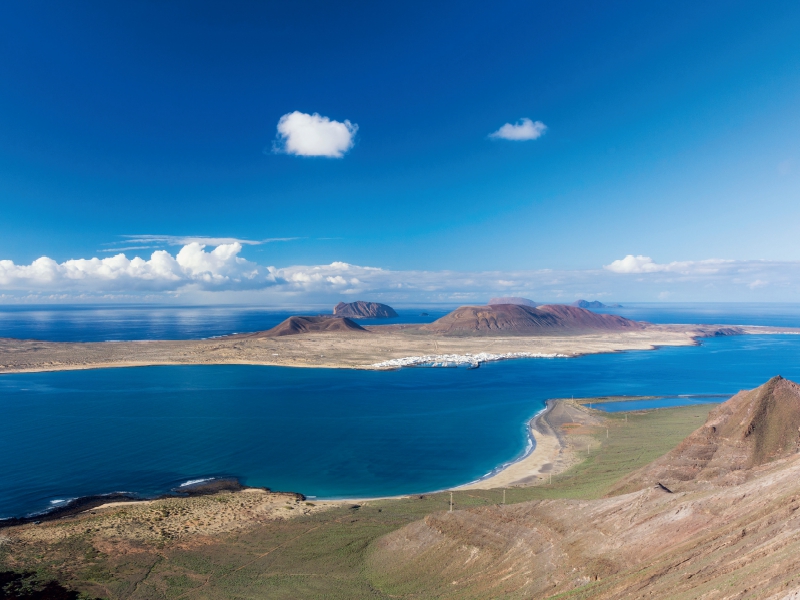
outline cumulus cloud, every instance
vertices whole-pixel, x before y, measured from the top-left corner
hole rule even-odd
[[[629,255],[602,268],[581,270],[430,271],[414,270],[396,271],[341,262],[319,265],[266,266],[241,258],[242,244],[237,242],[211,247],[192,241],[173,254],[165,250],[154,251],[148,258],[128,257],[122,252],[107,258],[76,259],[58,262],[46,256],[20,266],[9,260],[0,260],[0,302],[36,298],[42,301],[67,301],[92,297],[96,300],[138,297],[152,300],[174,294],[190,297],[194,294],[206,301],[241,301],[286,303],[332,301],[346,297],[409,303],[432,302],[482,303],[497,295],[524,296],[538,301],[569,302],[582,297],[602,297],[620,301],[657,299],[666,288],[674,300],[751,300],[794,301],[800,292],[800,261],[740,261],[716,259],[659,263],[644,255]]]
[[[617,273],[639,273],[658,272],[666,269],[666,265],[660,265],[655,263],[651,258],[640,255],[636,256],[628,254],[625,258],[616,260],[609,265],[604,266],[605,269]]]
[[[129,260],[123,252],[108,258],[74,259],[59,263],[48,257],[42,257],[27,265],[17,265],[9,260],[0,260],[0,287],[7,289],[115,291],[124,290],[152,290],[163,291],[180,289],[189,286],[199,289],[242,289],[263,287],[277,283],[274,276],[269,270],[237,256],[243,247],[239,243],[221,244],[209,252],[203,244],[193,242],[186,245],[174,256],[164,250],[154,251],[148,261],[137,256]]]
[[[317,113],[309,114],[295,111],[284,115],[280,119],[277,126],[277,137],[274,147],[275,151],[300,156],[315,156],[335,158],[340,158],[352,148],[358,126],[347,120],[340,122],[321,116]]]
[[[547,130],[547,126],[541,121],[533,121],[527,118],[523,118],[515,124],[506,123],[496,131],[490,134],[490,138],[502,139],[516,141],[535,140],[542,136]]]
[[[703,274],[710,275],[737,264],[735,260],[709,259],[697,261],[677,261],[661,264],[655,262],[649,257],[641,255],[628,255],[624,258],[616,260],[609,265],[605,265],[604,269],[616,273],[627,274],[660,273]],[[748,261],[753,264],[760,261]],[[738,264],[743,264],[740,260]]]

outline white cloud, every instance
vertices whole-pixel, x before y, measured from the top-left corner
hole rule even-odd
[[[108,258],[74,259],[59,263],[48,257],[42,257],[27,265],[17,265],[9,260],[0,260],[0,289],[113,291],[146,290],[167,291],[190,287],[198,289],[252,289],[276,284],[275,277],[269,270],[237,256],[243,247],[238,243],[218,245],[212,252],[207,252],[204,245],[194,242],[184,246],[174,258],[167,250],[154,251],[148,261],[137,256],[129,260],[123,252]]]
[[[24,265],[0,259],[0,302],[27,301],[61,302],[78,301],[128,301],[132,298],[155,301],[179,295],[186,300],[210,302],[251,302],[280,304],[337,301],[344,296],[391,302],[420,303],[424,302],[481,303],[496,295],[522,296],[545,302],[569,302],[582,297],[601,297],[620,302],[659,299],[666,288],[672,301],[735,300],[795,301],[800,293],[800,261],[741,261],[713,259],[659,264],[644,255],[629,255],[602,268],[584,270],[430,271],[412,270],[398,271],[341,262],[319,265],[266,266],[241,258],[241,243],[219,244],[214,249],[193,241],[174,254],[160,249],[146,258],[129,258],[122,252],[110,257],[68,260],[60,263],[46,256]]]
[[[340,158],[352,148],[358,127],[347,120],[340,122],[321,116],[317,113],[309,114],[295,111],[284,115],[280,119],[277,126],[278,133],[275,145],[275,151],[301,156],[317,156],[335,158]]]
[[[515,124],[507,123],[494,132],[490,134],[489,138],[493,138],[517,141],[535,140],[542,136],[547,130],[547,126],[542,122],[538,120],[534,122],[527,118],[523,118]]]
[[[726,266],[737,262],[732,260],[712,259],[697,261],[674,261],[670,263],[660,264],[655,262],[649,257],[641,255],[628,255],[624,258],[616,260],[603,268],[614,273],[627,274],[658,273],[663,272],[690,274],[710,274],[717,273]]]
[[[197,243],[212,246],[217,246],[223,244],[260,245],[273,242],[286,241],[291,241],[299,239],[295,237],[273,238],[268,238],[256,240],[228,237],[190,236],[164,235],[140,234],[136,235],[122,235],[124,242],[112,242],[107,245],[112,246],[119,244],[154,244],[172,246],[181,246],[192,243]],[[141,248],[137,247],[124,248],[127,249],[140,249],[154,246],[142,246]],[[108,251],[113,251],[113,248],[109,248]]]
[[[604,266],[605,269],[617,273],[639,273],[656,272],[665,270],[666,265],[658,265],[649,257],[641,255],[636,256],[632,255],[628,255],[623,259],[615,260],[609,265]]]

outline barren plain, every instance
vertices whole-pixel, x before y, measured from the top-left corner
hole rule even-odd
[[[197,340],[139,341],[87,343],[68,343],[0,338],[0,373],[31,372],[158,365],[191,365],[238,364],[328,368],[378,369],[377,364],[388,360],[417,356],[524,353],[575,356],[588,354],[651,349],[661,346],[686,346],[696,344],[696,338],[712,336],[731,330],[714,326],[652,325],[629,331],[594,332],[582,334],[525,336],[521,335],[449,336],[423,332],[415,325],[368,326],[365,331],[345,331],[310,333],[277,337],[262,337],[243,335]],[[785,330],[773,328],[737,327],[735,333],[777,333]]]

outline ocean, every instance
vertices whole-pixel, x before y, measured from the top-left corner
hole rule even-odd
[[[762,335],[706,339],[698,346],[618,353],[566,359],[525,359],[485,364],[479,370],[414,368],[385,372],[246,366],[174,366],[0,375],[0,406],[4,426],[0,441],[0,517],[31,515],[80,496],[122,491],[148,496],[166,492],[190,480],[232,476],[247,484],[324,498],[363,497],[429,492],[472,481],[522,454],[528,442],[526,423],[551,397],[617,395],[722,395],[718,400],[760,384],[777,374],[800,381],[800,335]],[[85,308],[72,335],[108,339],[141,330],[110,310],[102,318]],[[213,330],[211,325],[184,327],[160,316],[162,332]],[[67,334],[39,326],[40,339],[54,339]],[[776,318],[788,320],[783,325],[800,325],[800,319],[782,313]],[[31,323],[20,317],[15,326],[18,331],[31,330]],[[748,324],[769,324],[750,314]],[[194,322],[213,322],[193,309],[200,315]]]

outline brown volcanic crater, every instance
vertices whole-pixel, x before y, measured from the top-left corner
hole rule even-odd
[[[668,486],[682,488],[681,483],[696,480],[712,481],[720,485],[740,483],[745,479],[749,470],[800,451],[800,385],[777,376],[755,389],[740,392],[711,412],[704,426],[691,434],[672,451],[624,479],[611,493],[615,494],[628,492],[659,483]]]
[[[350,319],[346,318],[323,316],[291,316],[273,328],[268,330],[251,334],[240,335],[235,337],[262,338],[277,337],[307,333],[330,332],[359,332],[368,333],[368,331]]]
[[[574,334],[598,331],[625,331],[642,329],[645,324],[614,315],[598,314],[578,307],[563,305],[543,305],[532,307],[514,304],[498,304],[483,306],[463,306],[432,323],[421,326],[419,330],[444,335],[541,335]]]

